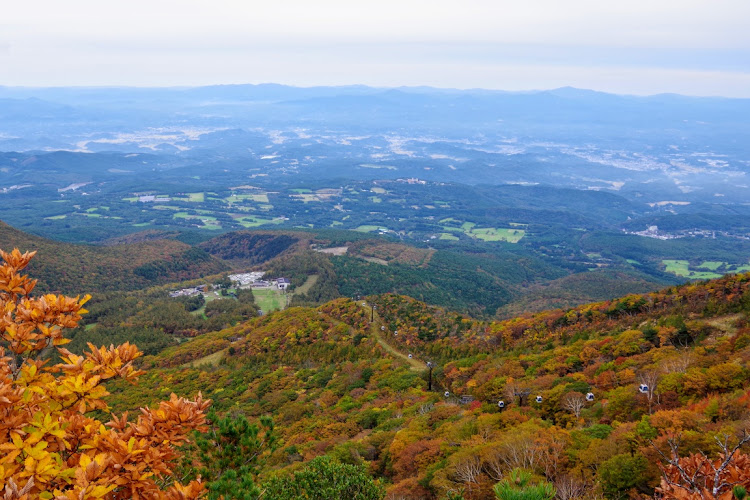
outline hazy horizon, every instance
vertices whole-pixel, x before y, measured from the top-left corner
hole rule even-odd
[[[625,5],[579,0],[564,3],[542,0],[520,5],[484,0],[457,1],[385,0],[376,5],[329,0],[313,3],[289,0],[266,5],[222,0],[210,4],[196,1],[140,0],[120,4],[78,0],[63,3],[52,0],[9,4],[0,25],[0,85],[34,87],[80,86],[189,87],[212,85],[274,82],[295,87],[361,85],[377,87],[423,86],[442,88],[520,91],[570,86],[618,94],[648,95],[664,93],[703,96],[750,97],[750,33],[744,25],[750,14],[750,3],[734,0],[710,3],[690,0],[675,6],[672,2],[636,0]]]

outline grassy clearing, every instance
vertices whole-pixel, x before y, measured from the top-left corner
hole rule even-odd
[[[264,194],[236,194],[223,199],[229,203],[235,203],[245,201],[251,201],[261,203],[268,203],[269,201],[267,194],[263,193]]]
[[[305,203],[312,202],[319,202],[321,201],[317,194],[308,194],[302,193],[304,194],[297,194],[289,195],[294,199],[300,200]]]
[[[254,289],[252,290],[256,304],[260,307],[264,314],[274,310],[282,310],[286,305],[286,299],[281,291],[274,289]]]
[[[439,239],[442,240],[457,241],[460,239],[459,238],[449,233],[441,233]]]
[[[59,220],[64,219],[68,216],[66,215],[59,215],[55,216],[45,217],[46,220]]]
[[[219,362],[222,360],[225,355],[227,350],[225,349],[208,355],[204,357],[182,365],[184,367],[190,367],[195,368],[204,365],[218,366]]]
[[[522,239],[525,235],[525,231],[518,229],[494,228],[475,228],[470,230],[469,235],[478,239],[485,241],[505,241],[511,243],[516,243]]]
[[[387,191],[383,188],[377,187],[373,187],[372,189],[371,187],[371,192],[378,194],[386,194]]]
[[[281,224],[283,221],[280,219],[269,219],[260,217],[250,216],[241,216],[236,219],[236,221],[246,228],[256,227],[268,224]]]
[[[193,202],[199,202],[201,203],[205,201],[205,193],[201,192],[199,193],[188,193],[188,201]]]
[[[363,232],[372,232],[377,231],[380,227],[381,226],[369,225],[362,225],[354,229],[354,231]]]
[[[712,279],[720,277],[722,275],[714,272],[696,271],[690,270],[690,266],[688,260],[670,260],[666,259],[661,261],[665,266],[665,271],[679,276],[691,279]]]
[[[310,275],[307,279],[303,285],[295,289],[295,293],[302,294],[309,292],[312,287],[317,283],[319,276],[317,275]]]
[[[707,269],[711,271],[715,271],[716,270],[720,267],[726,264],[725,262],[717,261],[705,261],[698,266],[696,267],[699,269]]]
[[[374,203],[380,203],[382,202],[382,198],[375,196],[371,196],[373,197],[369,197],[370,201]]]

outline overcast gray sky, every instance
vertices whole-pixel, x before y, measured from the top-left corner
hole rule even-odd
[[[649,94],[662,92],[750,97],[750,0],[522,0],[381,0],[375,1],[347,0],[6,0],[0,12],[0,85],[56,86],[61,85],[123,85],[152,86],[274,82],[301,86],[355,84],[383,86],[428,85],[439,87],[521,90],[573,86],[620,93]]]

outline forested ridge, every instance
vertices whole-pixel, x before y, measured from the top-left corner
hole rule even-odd
[[[552,488],[559,498],[701,498],[680,493],[714,488],[710,464],[721,465],[720,456],[742,441],[750,413],[750,323],[750,274],[662,289],[656,292],[492,322],[481,321],[392,293],[358,300],[339,299],[315,308],[297,307],[274,313],[189,341],[142,360],[148,371],[139,385],[113,384],[112,408],[125,409],[173,391],[189,395],[201,390],[214,400],[213,409],[220,414],[244,414],[249,420],[271,417],[278,440],[255,477],[257,484],[286,471],[297,470],[314,457],[325,455],[335,462],[362,466],[384,486],[389,498],[489,498],[499,494],[497,484],[528,490]],[[731,498],[734,485],[750,486],[746,450],[742,445],[719,475],[727,481],[712,498]],[[387,353],[377,342],[377,336],[385,337],[392,347],[421,361],[433,361],[433,391],[428,390],[428,370],[420,372]],[[696,475],[692,485],[680,476],[680,468]]]
[[[336,260],[315,251],[292,253],[268,263],[270,271],[298,270],[288,276],[298,286],[313,273],[326,285],[298,297],[293,307],[259,316],[251,293],[244,291],[205,303],[194,297],[167,298],[165,286],[140,291],[99,293],[74,321],[62,320],[53,332],[64,331],[73,341],[49,360],[68,366],[101,356],[113,357],[96,365],[103,371],[120,356],[132,374],[119,381],[109,375],[76,389],[107,402],[80,407],[80,414],[115,415],[118,428],[128,428],[121,415],[176,397],[192,398],[207,415],[195,415],[197,433],[179,434],[156,483],[142,483],[153,491],[166,491],[173,475],[186,485],[184,499],[203,493],[210,498],[299,498],[301,485],[325,498],[483,499],[696,498],[743,499],[741,487],[750,487],[750,436],[750,273],[670,287],[662,290],[498,320],[480,319],[395,293],[336,299],[310,306],[335,294]],[[6,272],[2,346],[14,347],[18,335],[32,335],[16,325],[27,314],[24,299],[34,287]],[[123,498],[124,489],[86,476],[74,485],[61,475],[57,488],[99,488],[102,497]],[[115,473],[110,459],[65,452],[60,455],[71,465]],[[393,264],[367,263],[385,270],[399,265],[405,248],[389,246],[377,250]],[[6,456],[5,470],[23,478],[21,463],[37,451]],[[417,267],[453,264],[447,255],[410,253],[425,257]],[[53,401],[45,410],[57,415],[50,381],[27,374]],[[93,346],[126,343],[96,355]],[[39,339],[34,341],[42,357],[51,356]],[[20,499],[24,485],[14,482],[13,496]],[[19,448],[10,433],[2,446]],[[142,344],[142,358],[126,342]],[[5,257],[22,264],[28,257]],[[53,300],[47,295],[36,308]]]
[[[229,269],[226,264],[212,257],[204,251],[176,240],[164,239],[105,247],[57,242],[31,235],[15,229],[0,221],[0,240],[5,248],[22,248],[28,251],[38,251],[38,257],[31,262],[29,270],[39,282],[39,289],[46,291],[63,291],[70,294],[109,291],[135,290],[158,284],[181,281],[218,273]]]

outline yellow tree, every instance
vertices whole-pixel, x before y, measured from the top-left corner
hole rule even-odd
[[[6,500],[32,498],[55,499],[123,499],[136,498],[192,499],[202,495],[203,487],[198,480],[184,486],[170,479],[177,456],[176,447],[184,443],[191,431],[204,428],[204,413],[210,402],[199,396],[193,402],[172,394],[169,401],[160,403],[157,409],[141,409],[137,419],[128,422],[127,415],[111,416],[110,422],[104,423],[92,417],[91,411],[107,412],[108,408],[103,398],[108,395],[103,382],[117,377],[132,381],[141,373],[132,363],[141,354],[135,346],[128,344],[99,349],[89,343],[90,351],[79,357],[61,346],[70,341],[63,336],[64,329],[75,327],[86,311],[83,307],[89,296],[72,298],[59,295],[30,296],[37,282],[20,273],[36,253],[23,253],[15,249],[9,253],[0,251],[4,263],[0,267],[0,497]],[[57,348],[63,362],[50,366],[46,360],[51,350]]]

